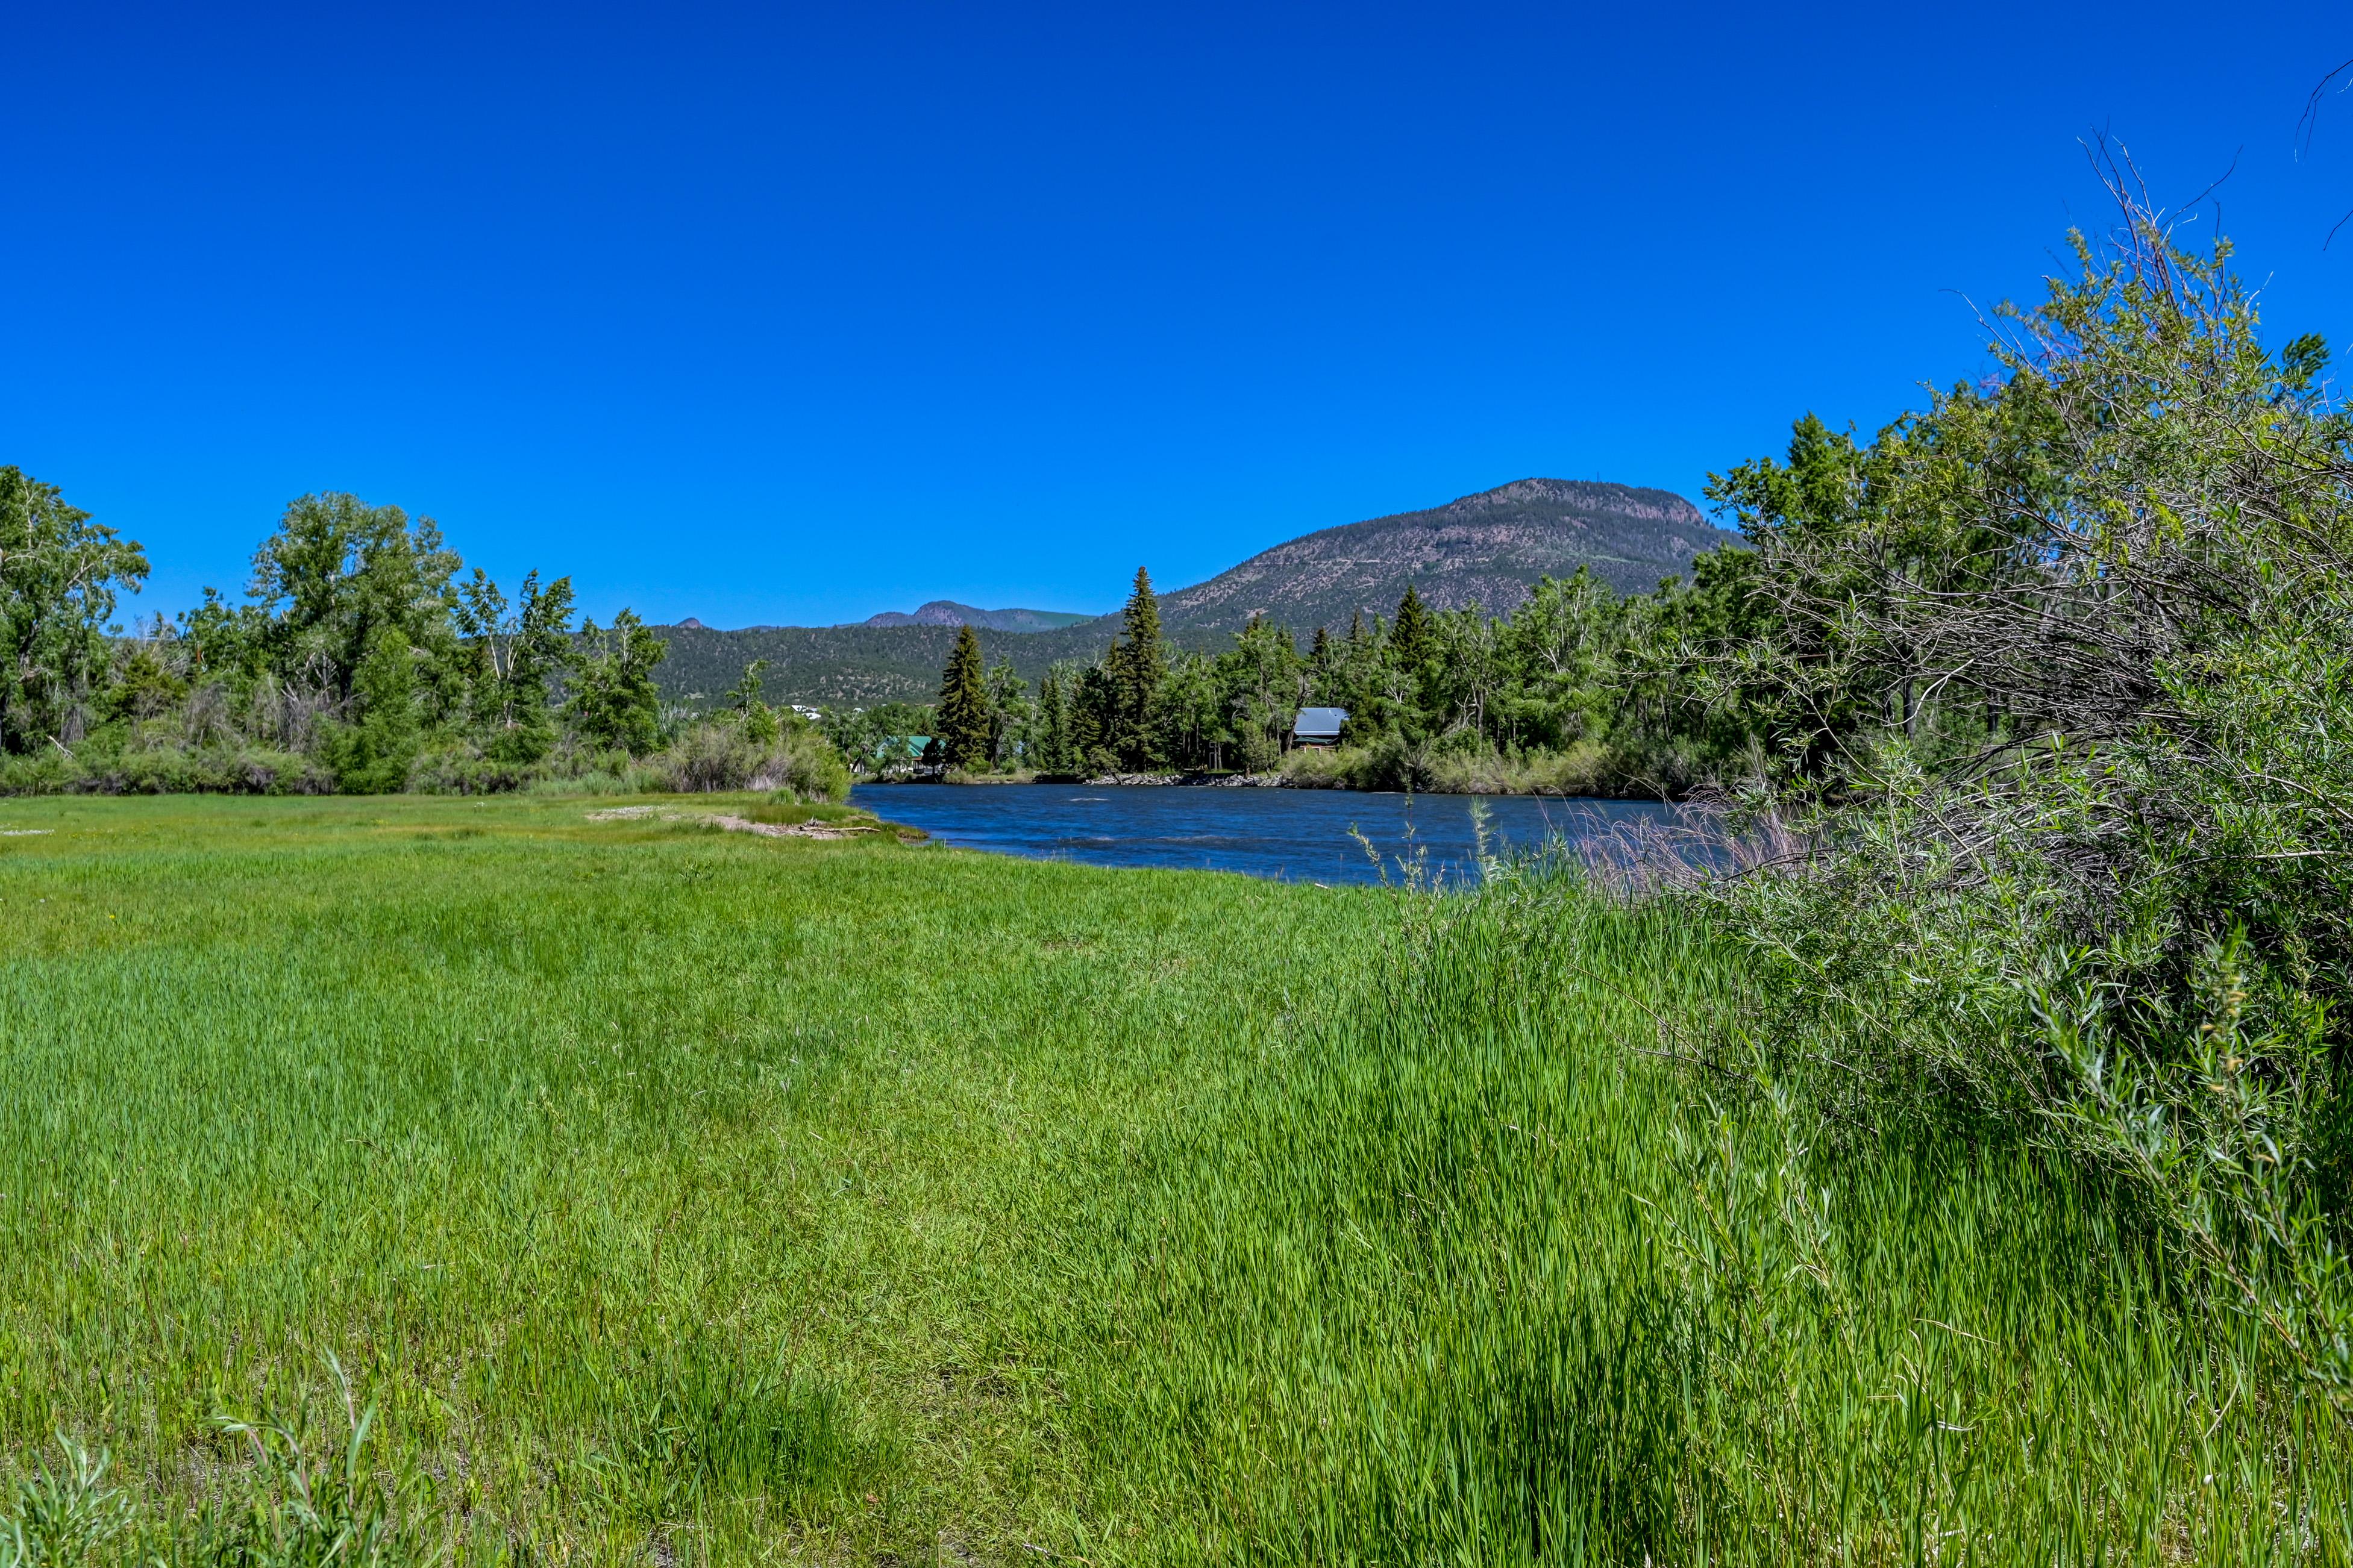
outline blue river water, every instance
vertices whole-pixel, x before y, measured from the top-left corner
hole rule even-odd
[[[1292,880],[1365,883],[1400,879],[1407,863],[1451,884],[1475,878],[1478,844],[1473,811],[1483,811],[1490,855],[1540,849],[1557,837],[1572,844],[1636,823],[1663,821],[1670,809],[1651,803],[1525,797],[1430,795],[1272,788],[1171,786],[866,784],[853,789],[853,802],[890,820],[920,827],[948,845],[1106,866],[1210,868]],[[1352,836],[1352,827],[1363,834],[1376,854]]]

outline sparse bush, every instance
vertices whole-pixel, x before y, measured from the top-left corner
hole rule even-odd
[[[1356,777],[1356,763],[1362,752],[1347,748],[1328,751],[1318,748],[1303,748],[1282,754],[1282,782],[1297,790],[1348,790]]]
[[[664,750],[646,759],[646,767],[659,788],[676,793],[706,793],[741,791],[788,791],[800,799],[838,801],[848,797],[849,769],[829,742],[814,729],[804,726],[786,729],[765,745],[750,734],[740,715],[724,714],[688,727]]]
[[[412,793],[463,795],[509,793],[528,787],[544,775],[542,763],[507,761],[470,749],[438,748],[422,754],[410,768],[406,787]]]
[[[307,756],[254,746],[213,746],[193,749],[143,746],[111,752],[91,743],[70,756],[59,751],[46,756],[0,759],[0,795],[57,794],[116,795],[193,794],[314,795],[334,793],[337,779],[322,763]]]

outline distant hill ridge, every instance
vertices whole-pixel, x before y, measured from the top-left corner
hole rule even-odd
[[[1344,631],[1353,617],[1389,616],[1409,583],[1434,607],[1456,609],[1473,603],[1497,614],[1514,608],[1544,575],[1567,576],[1581,565],[1622,592],[1646,592],[1665,578],[1687,574],[1697,555],[1739,539],[1709,524],[1693,502],[1670,491],[1599,481],[1527,479],[1430,508],[1324,529],[1274,546],[1202,583],[1161,595],[1163,631],[1180,648],[1223,649],[1253,615],[1265,614],[1303,637],[1319,626]],[[1056,661],[1098,658],[1118,634],[1118,617],[1022,610],[985,611],[942,599],[912,613],[886,612],[860,624],[828,628],[758,627],[726,633],[694,625],[654,628],[669,641],[670,656],[659,672],[667,697],[690,702],[727,689],[753,658],[768,658],[767,690],[781,700],[855,705],[932,698],[957,626],[975,625],[990,662],[1009,658],[1024,679],[1034,680]],[[1059,625],[1007,624],[1007,617],[1040,617]]]
[[[914,626],[956,626],[968,624],[982,629],[1024,633],[1049,631],[1097,618],[1089,613],[1044,611],[1020,608],[986,610],[943,599],[926,603],[912,613],[885,611],[855,625],[870,627],[898,627]]]

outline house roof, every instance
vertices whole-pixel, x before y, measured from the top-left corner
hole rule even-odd
[[[1301,710],[1293,725],[1293,736],[1336,737],[1347,717],[1347,710],[1333,707],[1312,707]]]

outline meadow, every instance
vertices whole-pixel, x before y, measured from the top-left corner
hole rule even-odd
[[[2189,1297],[2158,1240],[2098,1184],[1995,1136],[1825,1135],[1785,1097],[1666,1061],[1673,1018],[1737,1015],[1754,981],[1704,926],[1669,906],[1625,909],[1534,867],[1459,897],[1015,861],[892,841],[775,840],[650,816],[590,819],[622,801],[514,797],[0,801],[0,1563],[1134,1563],[2353,1562],[2353,1453],[2342,1421],[2250,1327]],[[111,1468],[87,1488],[63,1439]]]

